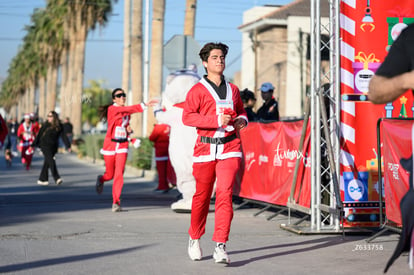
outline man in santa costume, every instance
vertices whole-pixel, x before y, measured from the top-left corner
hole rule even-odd
[[[23,123],[21,123],[18,129],[17,135],[19,140],[19,148],[21,152],[21,158],[22,164],[24,164],[27,170],[31,169],[30,168],[31,163],[33,155],[33,150],[28,148],[31,148],[31,146],[36,136],[39,131],[39,127],[33,123],[31,119],[30,114],[25,114]]]
[[[226,244],[229,235],[231,222],[233,216],[232,193],[236,175],[239,170],[242,156],[240,139],[238,131],[246,127],[248,121],[246,112],[243,105],[238,88],[225,80],[223,74],[225,67],[225,60],[228,50],[228,46],[221,43],[207,43],[200,51],[199,55],[207,73],[188,93],[185,103],[183,115],[183,121],[186,125],[196,127],[198,135],[193,154],[193,174],[196,180],[196,191],[193,197],[191,217],[191,224],[189,230],[190,240],[189,238],[188,253],[191,260],[201,260],[202,254],[199,239],[205,232],[205,227],[210,204],[210,200],[214,185],[216,181],[215,221],[214,232],[212,240],[217,243],[213,254],[214,262],[228,264],[230,261],[226,251]]]

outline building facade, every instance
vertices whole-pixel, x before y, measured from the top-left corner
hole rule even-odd
[[[262,103],[259,89],[262,82],[270,82],[275,86],[274,96],[279,102],[280,117],[285,119],[302,117],[307,88],[309,90],[310,80],[309,41],[311,28],[310,11],[310,0],[297,0],[283,6],[272,6],[256,7],[245,12],[243,18],[243,24],[238,28],[242,33],[242,60],[240,82],[240,89],[248,88],[256,93],[257,101],[256,108],[260,107]],[[327,24],[329,20],[329,5],[327,0],[321,7],[321,24]],[[330,67],[327,60],[322,65],[322,73]]]

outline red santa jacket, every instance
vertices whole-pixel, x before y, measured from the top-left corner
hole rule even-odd
[[[234,85],[226,81],[227,92],[225,100],[221,100],[212,86],[203,78],[198,83],[193,86],[187,95],[184,108],[183,117],[183,123],[186,125],[196,127],[198,136],[194,149],[193,158],[194,162],[205,162],[217,159],[225,159],[233,157],[242,157],[240,140],[236,135],[236,131],[232,125],[222,126],[220,122],[220,116],[225,110],[229,108],[235,112],[237,118],[242,118],[248,121],[246,112],[243,105],[238,88]]]
[[[149,135],[149,140],[153,142],[154,143],[155,151],[155,160],[158,161],[163,161],[168,160],[168,150],[169,142],[170,130],[170,126],[166,124],[156,124],[150,136]]]
[[[139,112],[143,112],[145,105],[143,104],[138,104],[130,106],[119,106],[114,104],[108,107],[107,118],[107,122],[108,126],[106,135],[104,140],[103,147],[100,152],[104,155],[114,155],[117,153],[128,153],[128,134],[126,129],[129,124],[130,118],[130,114]]]
[[[35,123],[30,122],[28,126],[24,121],[23,123],[21,123],[18,129],[17,135],[20,140],[19,145],[20,148],[30,146],[33,142],[36,136],[39,131],[39,127],[34,124]]]

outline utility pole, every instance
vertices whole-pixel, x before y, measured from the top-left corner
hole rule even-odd
[[[196,8],[197,0],[186,0],[185,20],[184,25],[184,35],[186,36],[190,36],[194,38],[195,22]]]
[[[130,42],[131,34],[130,30],[131,31],[130,27],[131,23],[131,0],[125,0],[124,5],[124,39],[123,62],[122,83],[122,87],[128,94],[130,87],[130,66],[131,46],[131,40]]]
[[[256,94],[258,89],[258,53],[259,43],[257,39],[257,31],[256,29],[252,32],[251,32],[249,37],[252,43],[252,50],[254,54],[254,83],[253,88],[254,86],[254,91],[256,98],[261,99],[261,98],[260,94]]]
[[[149,78],[149,92],[150,98],[161,98],[162,87],[163,67],[163,43],[165,8],[165,0],[153,0],[152,26],[151,61],[150,71]],[[148,118],[147,133],[151,133],[156,120],[154,115],[148,112]]]
[[[143,102],[147,102],[149,98],[149,13],[150,15],[149,8],[149,1],[151,0],[145,0],[145,11],[144,36],[145,34],[144,43],[144,58],[143,63],[144,61],[143,72]],[[148,110],[144,112],[143,111],[143,115],[142,136],[146,136],[147,132],[148,118]]]
[[[142,0],[133,0],[132,15],[131,40],[131,66],[130,64],[131,74],[130,73],[131,81],[130,80],[131,87],[131,104],[138,104],[143,101],[142,68],[142,55],[143,51],[142,34],[142,7],[143,5]],[[136,135],[142,136],[142,125],[143,117],[142,113],[138,113],[131,116],[131,120],[130,124]]]

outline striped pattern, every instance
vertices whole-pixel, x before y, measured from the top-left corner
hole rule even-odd
[[[355,50],[354,46],[356,30],[356,18],[352,18],[356,12],[356,0],[341,0],[340,18],[341,40],[340,49],[341,47],[341,94],[350,94],[354,93],[354,77],[352,64],[355,60]],[[356,123],[355,108],[356,107],[355,102],[349,101],[341,101],[341,148],[340,157],[341,171],[345,169],[354,168],[355,162],[356,147],[355,142],[355,127]],[[344,187],[342,173],[341,176],[341,191],[344,191]]]

